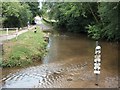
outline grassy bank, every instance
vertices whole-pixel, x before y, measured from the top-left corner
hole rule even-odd
[[[35,34],[34,31],[35,30],[31,30],[19,36],[18,37],[17,41],[16,39],[13,39],[9,41],[5,41],[3,45],[4,46],[3,59],[2,64],[1,62],[2,67],[11,67],[18,66],[23,67],[31,64],[35,61],[37,60],[41,60],[41,57],[43,57],[46,51],[45,48],[47,44],[44,40],[43,38],[43,34],[37,26],[37,31]]]

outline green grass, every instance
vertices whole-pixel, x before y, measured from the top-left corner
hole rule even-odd
[[[45,54],[46,50],[45,48],[47,44],[44,40],[43,37],[43,32],[40,31],[38,27],[37,26],[37,31],[38,32],[34,33],[34,30],[32,30],[20,35],[17,40],[15,39],[13,39],[9,41],[5,41],[4,44],[4,49],[3,60],[1,65],[4,67],[11,67],[18,66],[23,67],[31,64],[35,61],[37,60],[41,60],[41,59]]]

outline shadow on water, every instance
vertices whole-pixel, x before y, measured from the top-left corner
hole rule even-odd
[[[100,44],[102,48],[102,61],[101,72],[100,77],[99,86],[95,86],[95,76],[93,73],[93,64],[95,45],[95,41],[88,39],[85,35],[81,34],[65,33],[55,33],[51,34],[49,39],[50,39],[48,46],[47,46],[49,50],[47,55],[42,59],[43,64],[38,65],[24,69],[20,69],[19,71],[14,71],[14,69],[11,69],[10,72],[12,73],[5,75],[4,74],[7,71],[3,69],[3,87],[27,87],[32,88],[37,87],[44,88],[42,87],[52,88],[54,87],[57,88],[61,87],[66,88],[64,87],[71,88],[69,87],[75,88],[79,88],[102,87],[100,88],[109,87],[107,88],[111,87],[115,88],[118,87],[118,47],[117,43],[111,43],[103,41],[100,41]],[[86,85],[87,83],[87,87]]]

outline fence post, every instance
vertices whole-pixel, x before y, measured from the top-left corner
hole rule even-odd
[[[8,34],[8,28],[6,28],[7,30],[7,36]]]
[[[6,28],[7,36],[7,41],[8,39],[8,28]]]
[[[16,39],[17,41],[18,33],[18,28],[16,28]]]

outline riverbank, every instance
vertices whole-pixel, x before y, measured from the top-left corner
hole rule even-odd
[[[43,37],[44,35],[42,31],[41,32],[39,27],[36,28],[36,33],[34,32],[34,28],[33,30],[29,30],[29,31],[23,34],[18,36],[17,41],[16,39],[12,39],[8,41],[4,41],[3,46],[4,51],[3,54],[3,59],[1,63],[0,64],[3,67],[16,67],[14,66],[20,67],[24,67],[34,63],[36,61],[41,60],[41,59],[44,55],[46,52],[45,48],[46,48],[47,43],[45,42]]]

